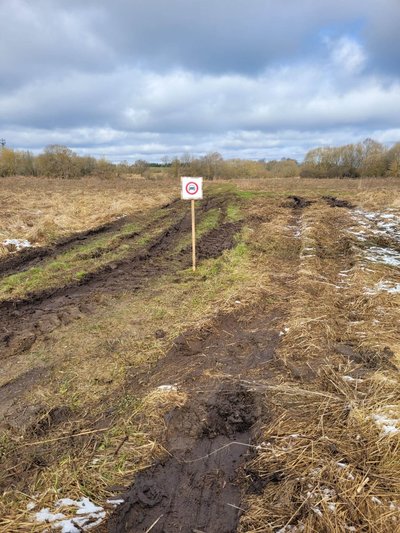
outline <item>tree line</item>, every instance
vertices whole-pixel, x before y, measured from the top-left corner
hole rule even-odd
[[[169,177],[177,178],[183,175],[202,176],[208,179],[240,179],[280,177],[329,178],[383,177],[388,176],[400,177],[400,142],[389,148],[371,139],[367,139],[360,143],[336,147],[321,147],[310,150],[301,164],[290,158],[269,161],[263,160],[225,159],[217,152],[210,153],[198,158],[189,154],[172,158],[164,157],[161,163],[152,163],[145,160],[138,160],[131,164],[127,162],[113,163],[104,159],[99,159],[89,156],[80,156],[67,147],[60,145],[48,145],[40,155],[34,155],[30,152],[14,150],[4,146],[0,147],[0,177],[19,175],[53,177],[67,179],[94,176],[108,178],[127,175],[138,175],[150,179]]]
[[[331,178],[384,177],[400,177],[400,143],[396,143],[391,148],[386,147],[382,144],[371,139],[367,139],[360,143],[347,145],[336,147],[324,147],[312,149],[307,153],[300,173],[301,177],[320,178]]]

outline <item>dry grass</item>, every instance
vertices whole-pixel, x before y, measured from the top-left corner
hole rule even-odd
[[[110,221],[124,214],[138,213],[168,202],[176,195],[176,184],[172,185],[170,181],[157,182],[157,188],[153,182],[142,180],[115,179],[105,180],[92,178],[82,179],[78,181],[56,179],[15,177],[0,179],[0,202],[2,206],[0,217],[0,243],[6,239],[27,239],[34,245],[45,245],[62,236],[89,229]],[[7,251],[4,247],[0,247],[0,254],[6,255]]]
[[[381,533],[400,529],[400,464],[399,457],[400,433],[400,380],[396,367],[400,362],[400,350],[398,324],[400,320],[399,295],[382,292],[369,297],[364,291],[378,280],[393,277],[393,268],[382,265],[368,269],[362,259],[362,247],[348,231],[354,222],[350,211],[328,208],[320,202],[310,207],[301,217],[300,259],[296,276],[291,285],[290,305],[279,354],[288,372],[288,390],[270,389],[267,397],[270,411],[274,412],[274,421],[262,427],[260,439],[263,443],[249,468],[265,481],[265,487],[260,495],[249,496],[246,502],[250,507],[242,519],[241,532],[322,532],[332,533],[349,531]],[[369,191],[353,196],[366,207],[396,206],[396,198],[388,191],[380,191],[375,196]],[[338,353],[337,348],[344,345],[350,347],[349,356]],[[318,394],[304,395],[304,389]],[[347,277],[339,276],[347,271]]]

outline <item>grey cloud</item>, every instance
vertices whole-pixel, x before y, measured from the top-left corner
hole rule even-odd
[[[0,4],[1,41],[6,52],[0,55],[0,134],[16,147],[37,149],[52,142],[61,142],[81,151],[123,159],[138,156],[158,159],[163,153],[179,154],[186,150],[195,153],[218,149],[228,156],[267,157],[264,153],[298,157],[314,142],[346,142],[345,134],[350,138],[397,132],[400,125],[400,56],[396,26],[400,13],[399,0],[280,0],[168,0],[115,0],[57,0],[9,0]],[[352,34],[352,28],[362,20],[361,29]]]

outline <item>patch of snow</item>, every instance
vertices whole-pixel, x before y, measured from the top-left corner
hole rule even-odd
[[[282,331],[279,332],[279,336],[283,336],[284,335],[290,331],[290,328],[288,327],[284,327]]]
[[[390,510],[393,511],[400,511],[400,505],[392,501],[391,500],[389,507]]]
[[[33,247],[29,240],[19,239],[7,239],[2,242],[3,246],[11,246],[15,247],[17,251],[20,251],[21,249]]]
[[[26,507],[27,510],[29,511],[33,510],[36,506],[37,504],[34,502],[29,502]]]
[[[156,390],[160,391],[161,392],[175,392],[178,390],[176,385],[159,385]]]
[[[52,513],[49,508],[43,508],[43,509],[35,514],[35,518],[38,523],[49,523],[57,521],[65,518],[65,515],[61,513]]]
[[[321,510],[318,506],[314,506],[310,508],[312,509],[311,510],[320,517],[324,516],[323,515],[322,511]]]
[[[375,422],[378,427],[380,427],[384,436],[398,434],[400,430],[396,425],[400,423],[400,419],[388,418],[387,416],[380,414],[374,414],[370,416]]]
[[[86,531],[98,526],[106,518],[106,513],[103,508],[91,502],[89,498],[84,497],[79,500],[74,500],[70,498],[65,498],[58,500],[55,504],[55,508],[75,507],[75,516],[71,518],[62,513],[52,513],[48,507],[35,514],[36,521],[40,523],[52,523],[52,529],[56,529],[61,530],[61,533],[79,533],[82,531]],[[70,515],[72,510],[68,510]]]
[[[352,382],[356,383],[363,382],[363,379],[357,378],[355,378],[351,376],[347,375],[343,375],[342,378],[344,381],[348,382]]]
[[[387,281],[379,281],[381,282],[377,283],[373,289],[367,289],[365,290],[365,294],[367,294],[371,295],[376,294],[379,292],[386,292],[394,294],[396,293],[400,293],[400,283],[394,283]]]
[[[123,504],[125,501],[124,499],[120,498],[110,498],[105,502],[111,505],[116,506]]]
[[[373,246],[369,248],[365,257],[369,261],[373,263],[379,263],[384,264],[389,266],[400,267],[400,253],[394,249],[383,247]]]

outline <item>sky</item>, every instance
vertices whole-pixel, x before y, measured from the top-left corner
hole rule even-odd
[[[291,157],[301,160],[309,149],[319,146],[348,144],[370,137],[389,145],[400,140],[400,0],[25,0],[0,0],[0,137],[5,138],[9,147],[37,152],[50,144],[64,144],[80,154],[88,154],[117,161],[142,159],[158,161],[188,153],[198,156],[217,151],[226,158],[273,159]]]

